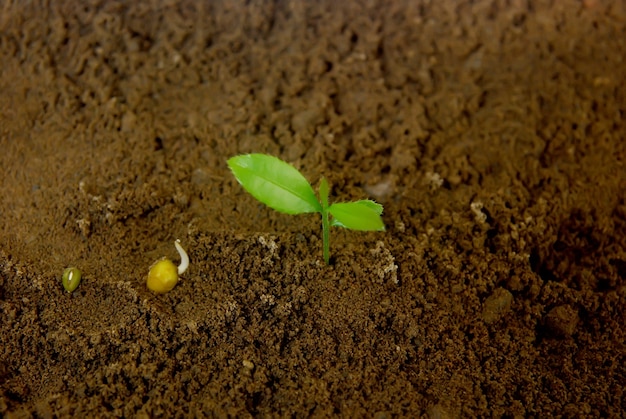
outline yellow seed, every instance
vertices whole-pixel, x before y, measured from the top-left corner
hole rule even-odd
[[[168,292],[174,288],[178,281],[178,275],[177,268],[172,261],[166,258],[163,258],[151,266],[147,280],[147,287],[152,291],[159,294]]]

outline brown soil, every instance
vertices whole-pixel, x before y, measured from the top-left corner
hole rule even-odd
[[[524,416],[617,417],[624,413],[626,289],[626,60],[626,5],[617,1],[397,1],[221,1],[164,1],[142,2],[3,2],[0,6],[0,130],[2,199],[0,203],[0,417],[76,417],[311,416],[394,417]],[[375,199],[384,204],[385,233],[333,230],[331,267],[322,263],[319,215],[280,215],[257,202],[239,186],[225,164],[228,157],[244,152],[266,152],[293,163],[316,186],[323,175],[332,182],[332,200]],[[180,238],[192,261],[181,283],[169,294],[154,296],[144,285],[149,266],[161,256],[178,259],[172,242]],[[66,266],[79,266],[85,278],[74,294],[65,293],[59,277]]]

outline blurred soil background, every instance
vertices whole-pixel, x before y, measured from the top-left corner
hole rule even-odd
[[[325,417],[620,417],[625,409],[626,205],[626,4],[621,1],[384,1],[4,1],[0,3],[0,412],[3,417]],[[331,232],[332,265],[322,264],[320,217],[280,215],[258,203],[238,185],[226,166],[226,158],[245,152],[271,153],[295,165],[316,187],[323,175],[332,183],[331,200],[374,199],[384,204],[385,233]],[[192,261],[181,283],[168,294],[155,296],[144,287],[148,267],[162,255],[178,260],[172,241],[179,238]],[[81,268],[84,281],[72,295],[65,292],[59,278],[67,265]]]

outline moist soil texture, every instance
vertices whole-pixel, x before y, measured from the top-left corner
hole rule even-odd
[[[0,416],[7,417],[422,417],[621,417],[625,410],[626,226],[626,3],[618,1],[386,1],[157,1],[0,1]],[[321,221],[318,214],[290,215],[275,212],[254,199],[237,182],[225,162],[231,156],[251,152],[276,155],[299,169],[317,190],[322,176],[330,180],[332,202],[372,199],[384,205],[385,232],[363,232],[332,228],[330,265],[323,263]],[[149,267],[162,256],[179,263],[174,241],[179,238],[192,262],[173,291],[157,296],[145,287]],[[72,294],[64,291],[60,276],[69,265],[82,270],[82,282]]]

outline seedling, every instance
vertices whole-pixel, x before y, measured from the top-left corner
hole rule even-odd
[[[303,175],[293,166],[273,156],[261,154],[246,154],[230,158],[227,163],[239,183],[252,195],[258,200],[275,210],[289,214],[297,214],[319,212],[322,218],[323,248],[323,256],[325,263],[329,265],[329,242],[330,226],[334,226],[363,231],[384,231],[385,227],[381,218],[383,206],[371,200],[361,200],[353,202],[328,204],[329,188],[327,180],[322,178],[319,189],[319,200],[316,196],[312,187]]]

